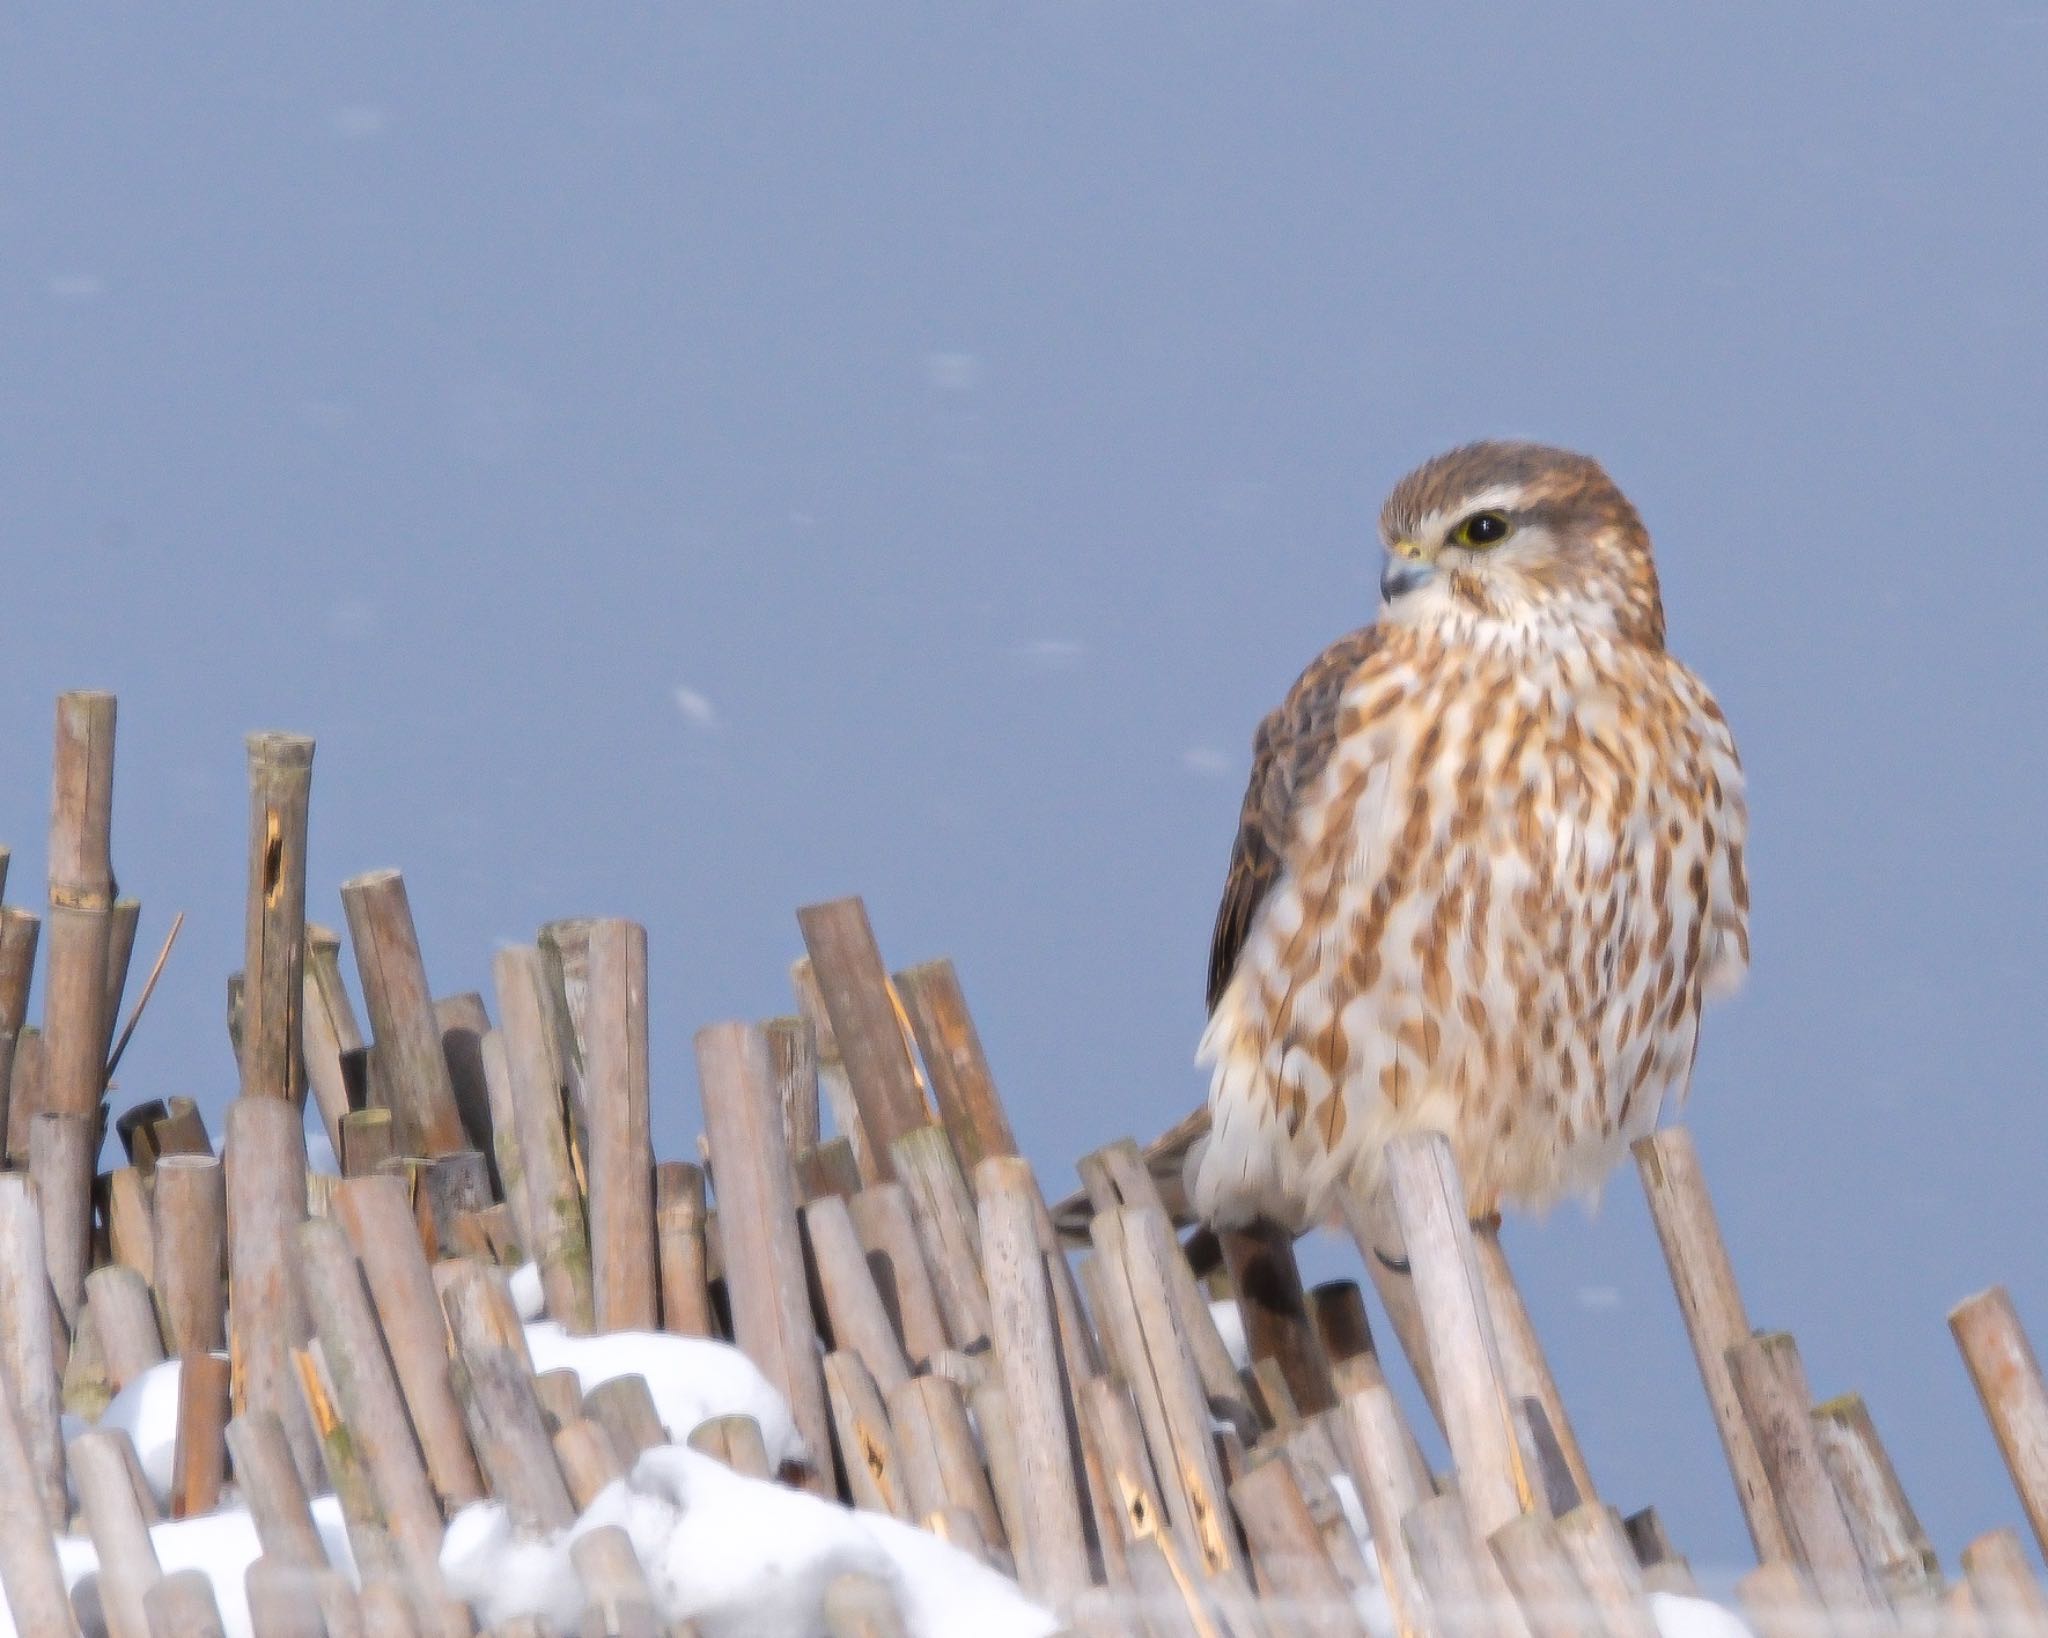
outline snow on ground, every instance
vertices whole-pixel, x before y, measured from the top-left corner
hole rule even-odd
[[[822,1601],[828,1582],[845,1571],[865,1572],[888,1584],[899,1602],[910,1638],[1042,1638],[1058,1626],[1050,1613],[1026,1599],[1011,1580],[932,1535],[880,1514],[857,1511],[782,1485],[748,1478],[683,1445],[645,1451],[630,1475],[601,1491],[573,1529],[542,1541],[518,1542],[500,1503],[477,1503],[452,1520],[440,1562],[452,1592],[475,1603],[487,1624],[535,1614],[561,1632],[573,1631],[581,1607],[569,1549],[576,1536],[604,1525],[620,1524],[631,1538],[664,1620],[693,1620],[705,1638],[807,1638],[823,1632]]]
[[[172,1483],[180,1381],[180,1363],[173,1358],[151,1367],[130,1380],[107,1405],[96,1426],[101,1429],[119,1429],[129,1435],[147,1482],[160,1505],[167,1501]]]
[[[747,1415],[759,1424],[770,1461],[776,1464],[807,1459],[787,1404],[750,1359],[735,1347],[718,1341],[662,1333],[620,1332],[581,1337],[568,1335],[557,1322],[539,1322],[524,1328],[536,1373],[565,1367],[574,1371],[584,1392],[613,1378],[641,1375],[648,1383],[658,1415],[673,1440],[684,1441],[702,1423],[726,1415]]]

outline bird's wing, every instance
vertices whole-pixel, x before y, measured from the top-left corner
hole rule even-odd
[[[1212,938],[1207,991],[1207,1007],[1212,1014],[1227,985],[1259,907],[1282,868],[1286,848],[1294,830],[1296,802],[1325,767],[1337,739],[1341,699],[1348,681],[1379,645],[1380,635],[1376,627],[1365,627],[1338,640],[1313,661],[1296,682],[1283,702],[1261,722],[1255,737],[1253,765]]]

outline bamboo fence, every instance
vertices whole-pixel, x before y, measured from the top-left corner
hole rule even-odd
[[[522,1532],[558,1530],[663,1433],[644,1382],[536,1378],[506,1286],[512,1267],[537,1262],[548,1313],[574,1334],[636,1327],[731,1340],[786,1397],[813,1460],[771,1475],[760,1428],[742,1417],[671,1432],[736,1468],[917,1524],[1011,1575],[1075,1634],[1200,1638],[1364,1632],[1359,1596],[1381,1592],[1400,1633],[1652,1634],[1651,1595],[1695,1588],[1653,1508],[1624,1515],[1599,1494],[1496,1235],[1467,1223],[1447,1146],[1431,1136],[1395,1143],[1384,1197],[1353,1212],[1364,1272],[1450,1457],[1438,1472],[1396,1392],[1359,1283],[1303,1289],[1286,1235],[1207,1233],[1189,1221],[1177,1174],[1199,1115],[1144,1149],[1122,1138],[1080,1159],[1081,1192],[1051,1204],[1018,1149],[951,963],[888,971],[858,899],[803,908],[790,1016],[710,1025],[695,1036],[705,1134],[694,1158],[656,1160],[651,1134],[645,930],[624,920],[557,921],[492,960],[494,996],[433,994],[401,876],[375,871],[340,888],[366,1019],[344,984],[341,935],[305,922],[312,742],[284,733],[251,736],[246,962],[228,988],[240,1087],[216,1135],[188,1099],[108,1105],[139,907],[116,896],[111,854],[114,699],[73,693],[59,700],[47,906],[0,912],[0,1579],[22,1632],[148,1638],[221,1630],[207,1577],[162,1572],[148,1530],[160,1510],[125,1432],[101,1427],[63,1442],[61,1414],[92,1423],[120,1386],[167,1357],[182,1360],[171,1516],[245,1505],[262,1544],[245,1589],[259,1634],[471,1634],[476,1617],[441,1585],[437,1554],[454,1511],[495,1496]],[[1991,1530],[1942,1567],[1857,1396],[1815,1404],[1791,1336],[1752,1329],[1688,1134],[1672,1128],[1638,1144],[1635,1158],[1758,1562],[1735,1591],[1756,1632],[2048,1632],[2048,1602],[2014,1530]],[[1950,1321],[2037,1542],[2048,1547],[2048,1387],[2010,1301],[1996,1288],[1960,1304]],[[586,1634],[670,1633],[623,1531],[600,1529],[575,1543]],[[843,1577],[824,1605],[835,1638],[902,1633],[905,1617],[881,1582]],[[337,1496],[359,1576],[330,1572],[307,1498]],[[100,1567],[67,1594],[53,1536],[90,1536]],[[341,1163],[340,1178],[308,1171],[303,1133],[309,1101]],[[1234,1364],[1210,1303],[1238,1301],[1251,1361]],[[1370,1521],[1375,1566],[1347,1522],[1347,1499]],[[43,1014],[27,1021],[31,971],[41,953]]]

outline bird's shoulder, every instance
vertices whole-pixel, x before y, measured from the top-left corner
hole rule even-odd
[[[1379,626],[1366,626],[1337,639],[1308,664],[1279,704],[1262,719],[1253,738],[1253,761],[1212,939],[1207,998],[1212,1013],[1230,979],[1257,910],[1280,875],[1297,819],[1297,802],[1323,771],[1339,739],[1344,695],[1357,674],[1383,654],[1387,635]]]

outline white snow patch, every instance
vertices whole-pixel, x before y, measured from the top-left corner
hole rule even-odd
[[[1752,1629],[1736,1614],[1724,1606],[1705,1599],[1666,1592],[1653,1592],[1648,1596],[1651,1612],[1661,1638],[1755,1638]]]
[[[536,1262],[528,1260],[512,1271],[508,1279],[509,1292],[522,1323],[540,1321],[545,1313],[545,1295],[541,1274]]]
[[[567,1367],[575,1372],[583,1392],[614,1378],[640,1375],[647,1381],[657,1412],[671,1437],[682,1442],[703,1422],[727,1415],[746,1415],[758,1422],[771,1463],[806,1461],[806,1453],[787,1404],[748,1356],[730,1345],[710,1339],[628,1331],[583,1337],[569,1336],[557,1322],[527,1324],[525,1332],[536,1373]]]
[[[580,1603],[568,1548],[578,1535],[605,1525],[620,1525],[628,1534],[665,1621],[692,1620],[704,1638],[793,1638],[822,1631],[822,1595],[835,1575],[855,1570],[880,1578],[896,1595],[910,1638],[1042,1638],[1057,1627],[1052,1614],[1025,1599],[1014,1583],[963,1552],[894,1519],[852,1510],[788,1487],[743,1477],[711,1458],[682,1446],[662,1446],[645,1452],[629,1476],[602,1490],[572,1530],[541,1541],[517,1541],[500,1503],[477,1503],[452,1520],[440,1561],[452,1592],[475,1603],[487,1625],[535,1614],[561,1632],[573,1631]]]
[[[1217,1330],[1235,1369],[1242,1371],[1250,1368],[1249,1348],[1242,1313],[1234,1298],[1210,1302],[1210,1311]]]
[[[121,1430],[129,1435],[145,1478],[160,1504],[167,1503],[172,1483],[178,1413],[180,1363],[174,1358],[150,1367],[130,1380],[109,1402],[96,1425],[100,1430]],[[228,1356],[217,1352],[215,1357],[224,1359]]]

